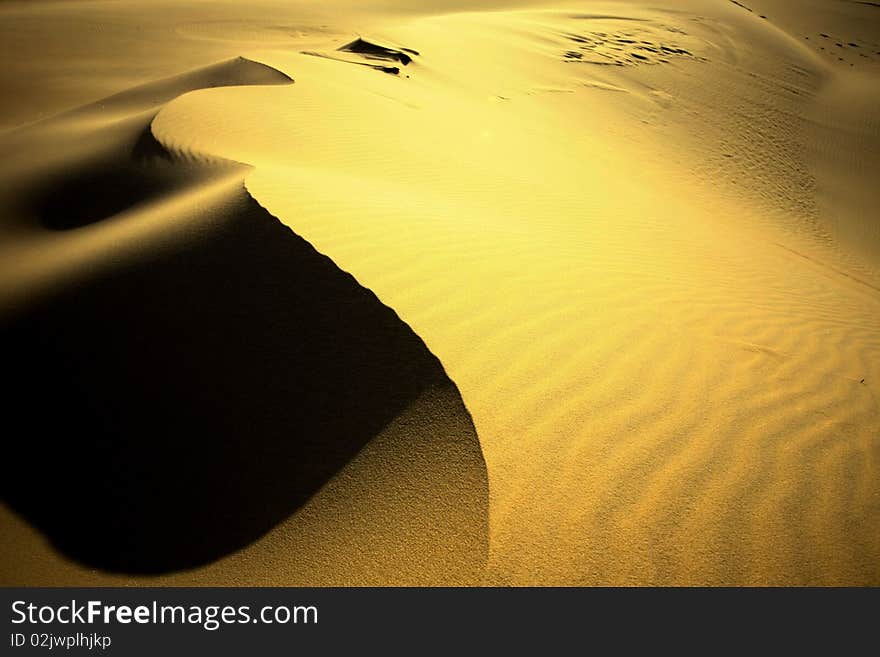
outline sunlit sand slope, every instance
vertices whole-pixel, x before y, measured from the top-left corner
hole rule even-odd
[[[255,165],[246,186],[267,208],[396,310],[442,360],[473,416],[488,464],[490,489],[490,582],[524,584],[606,583],[851,584],[880,582],[880,501],[878,497],[880,332],[878,261],[848,238],[876,236],[876,215],[864,212],[875,196],[876,58],[845,69],[810,46],[798,27],[729,2],[686,2],[660,11],[621,1],[564,9],[449,15],[399,23],[366,38],[382,48],[419,52],[396,74],[312,54],[338,52],[342,39],[314,49],[265,52],[264,60],[298,77],[295,87],[221,91],[179,99],[161,112],[154,125],[157,137],[170,147],[191,147]],[[845,16],[825,14],[839,33],[877,18],[872,7],[853,5]],[[834,204],[838,182],[861,190],[852,203]],[[857,100],[832,93],[833,85],[844,85]]]
[[[388,363],[386,389],[408,391],[405,398],[345,406],[343,418],[385,410],[369,439],[345,447],[358,455],[285,522],[275,510],[248,527],[249,547],[194,570],[150,582],[598,584],[880,584],[880,186],[880,8],[864,2],[755,0],[442,3],[429,7],[379,0],[353,5],[335,1],[280,34],[265,18],[183,25],[179,34],[202,43],[248,44],[248,71],[293,77],[297,83],[179,91],[99,129],[116,131],[101,163],[134,153],[154,160],[148,200],[164,199],[157,207],[64,212],[42,186],[32,193],[5,192],[3,306],[21,314],[42,297],[48,316],[76,306],[54,303],[73,278],[116,275],[115,263],[172,249],[182,260],[158,272],[154,289],[146,265],[131,279],[158,294],[184,279],[188,253],[207,253],[211,264],[168,315],[157,300],[131,316],[182,317],[187,326],[221,326],[215,353],[250,321],[228,318],[225,289],[246,309],[252,270],[265,273],[262,253],[286,273],[273,284],[261,276],[257,296],[283,317],[295,297],[289,284],[323,270],[329,278],[305,297],[322,311],[308,314],[315,345],[331,325],[364,387],[350,389],[337,368],[331,380],[369,400],[376,360]],[[137,581],[92,573],[36,543],[48,509],[27,509],[12,495],[3,550],[4,581]],[[56,140],[52,123],[5,136],[17,154],[8,167],[10,179],[43,184]],[[60,151],[58,171],[88,171],[96,141],[86,136]],[[267,352],[285,354],[298,337],[299,319],[276,333],[271,313],[262,318]],[[233,394],[209,396],[205,409],[245,395],[263,371],[250,361]],[[227,310],[195,321],[185,302],[205,295]],[[359,323],[332,322],[342,298],[364,310]],[[67,117],[82,136],[89,122],[75,112]],[[329,354],[299,355],[317,367]],[[362,353],[363,339],[387,351]],[[197,377],[183,381],[181,390],[198,389]],[[44,337],[59,322],[41,322]]]

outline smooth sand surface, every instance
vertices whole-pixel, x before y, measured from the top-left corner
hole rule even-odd
[[[0,83],[22,99],[1,106],[4,191],[0,192],[0,304],[20,426],[5,464],[0,569],[2,583],[235,583],[277,584],[450,583],[504,585],[853,585],[880,582],[880,6],[832,0],[536,2],[335,2],[161,7],[153,3],[4,3],[0,41],[31,55],[3,71]],[[77,523],[105,523],[96,539],[81,540]],[[120,503],[93,502],[123,489]]]

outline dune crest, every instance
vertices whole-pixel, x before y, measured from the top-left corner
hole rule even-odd
[[[291,83],[290,77],[265,65],[240,58],[120,94],[13,135],[17,148],[64,132],[72,143],[41,169],[37,162],[17,194],[2,199],[16,214],[18,229],[47,254],[42,280],[27,271],[10,270],[20,303],[4,307],[3,339],[7,376],[15,381],[4,459],[3,499],[18,517],[4,510],[3,583],[195,582],[204,583],[259,582],[270,575],[256,567],[269,556],[291,552],[296,559],[275,569],[272,581],[303,584],[477,582],[485,566],[487,521],[485,467],[473,426],[453,384],[423,342],[387,307],[259,206],[242,186],[247,166],[187,149],[168,148],[153,136],[153,116],[166,100],[207,87]],[[31,538],[22,519],[42,531],[61,553],[96,572],[34,550],[54,565],[47,569],[17,547]],[[33,487],[34,471],[21,465],[39,463],[41,485]],[[122,260],[120,239],[131,241],[132,252]],[[77,258],[69,258],[79,241],[91,243]],[[25,240],[4,238],[13,255]]]

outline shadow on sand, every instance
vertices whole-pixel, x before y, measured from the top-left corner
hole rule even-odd
[[[370,471],[341,494],[336,486],[329,519],[310,515],[329,539],[347,545],[350,553],[371,555],[360,581],[385,581],[389,572],[411,582],[467,564],[468,577],[480,578],[488,550],[488,489],[486,467],[471,419],[455,386],[422,341],[391,309],[266,211],[234,179],[241,164],[173,154],[156,141],[144,116],[183,92],[211,86],[291,83],[289,77],[262,64],[239,58],[133,89],[63,116],[28,134],[79,136],[71,157],[31,176],[35,184],[19,191],[0,212],[52,238],[47,244],[112,228],[154,201],[233,171],[229,189],[206,204],[196,200],[155,225],[193,225],[172,240],[144,241],[118,252],[115,240],[106,240],[94,268],[88,262],[56,281],[55,292],[5,316],[0,325],[0,349],[6,386],[0,492],[8,505],[45,534],[57,549],[83,564],[124,574],[160,574],[198,567],[247,546],[300,509],[368,444]],[[399,496],[399,506],[382,504],[384,528],[367,528],[359,542],[344,536],[353,522],[374,522],[353,500],[378,500]],[[293,567],[329,562],[329,580],[344,581],[351,557],[328,562],[324,541],[314,554],[291,555]],[[284,531],[305,529],[295,522]]]
[[[461,531],[487,533],[488,504],[485,466],[472,422],[452,382],[418,336],[370,292],[266,212],[243,190],[227,199],[205,234],[169,249],[144,254],[68,287],[2,326],[2,358],[8,387],[1,491],[8,505],[47,535],[57,548],[82,563],[110,571],[147,574],[195,568],[247,545],[293,513],[426,389],[453,389],[455,403],[439,412],[459,415],[457,445],[466,444],[467,467],[442,485],[478,487],[461,493],[468,506],[455,512]],[[451,557],[485,561],[486,553]],[[68,187],[67,202],[78,202]]]

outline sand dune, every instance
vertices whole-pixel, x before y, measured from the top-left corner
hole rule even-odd
[[[28,408],[50,379],[64,382],[47,397],[60,414],[31,423],[41,441],[13,443],[11,463],[50,459],[51,480],[68,482],[64,465],[90,454],[63,441],[62,425],[93,428],[100,455],[121,478],[91,480],[83,495],[126,489],[127,499],[93,508],[116,528],[84,545],[74,528],[82,497],[59,502],[27,493],[33,472],[9,466],[3,582],[142,582],[131,573],[165,573],[154,582],[596,584],[880,584],[880,225],[877,221],[880,130],[880,11],[869,3],[696,0],[647,4],[618,2],[442,3],[429,9],[389,1],[309,10],[293,2],[274,23],[247,17],[184,26],[191,50],[248,47],[246,57],[129,90],[2,136],[13,156],[6,159],[0,290],[18,393],[14,407]],[[177,538],[192,525],[202,539],[182,549]],[[299,441],[278,438],[290,426],[302,427]],[[297,14],[296,29],[276,29]],[[54,543],[41,547],[34,527]]]
[[[37,288],[79,270],[77,263],[94,262],[121,253],[107,246],[108,239],[117,248],[143,249],[150,234],[166,240],[169,221],[179,230],[180,222],[166,211],[167,223],[162,224],[138,210],[178,202],[185,191],[196,197],[205,194],[210,198],[215,182],[223,178],[242,179],[242,167],[233,162],[209,161],[196,154],[171,154],[153,138],[150,123],[160,107],[173,98],[193,90],[220,85],[290,84],[290,77],[259,63],[240,58],[171,78],[140,86],[8,135],[5,141],[7,156],[1,171],[9,183],[0,200],[9,210],[9,218],[0,229],[7,238],[0,247],[0,296],[8,307],[26,291],[31,299]],[[66,231],[106,221],[126,212],[133,220],[95,227],[91,230]],[[41,227],[63,232],[48,235]]]
[[[180,572],[234,555],[200,573],[149,581],[215,583],[242,581],[347,584],[479,581],[486,561],[486,469],[469,415],[439,362],[393,312],[261,208],[243,189],[243,165],[164,148],[152,135],[151,110],[185,91],[223,85],[289,83],[290,78],[262,64],[237,59],[131,90],[15,135],[19,147],[63,133],[74,136],[73,144],[53,143],[64,156],[35,172],[8,202],[21,223],[8,241],[6,281],[29,292],[11,291],[4,324],[4,364],[14,388],[9,403],[3,495],[8,506],[46,535],[65,556],[102,571],[144,575]],[[3,582],[121,582],[55,563],[47,567],[19,548],[30,530],[5,513]],[[40,277],[17,266],[19,257],[35,260],[27,248],[41,251]],[[266,553],[294,561],[267,574],[254,565],[266,563]],[[233,554],[281,524],[241,559]]]

